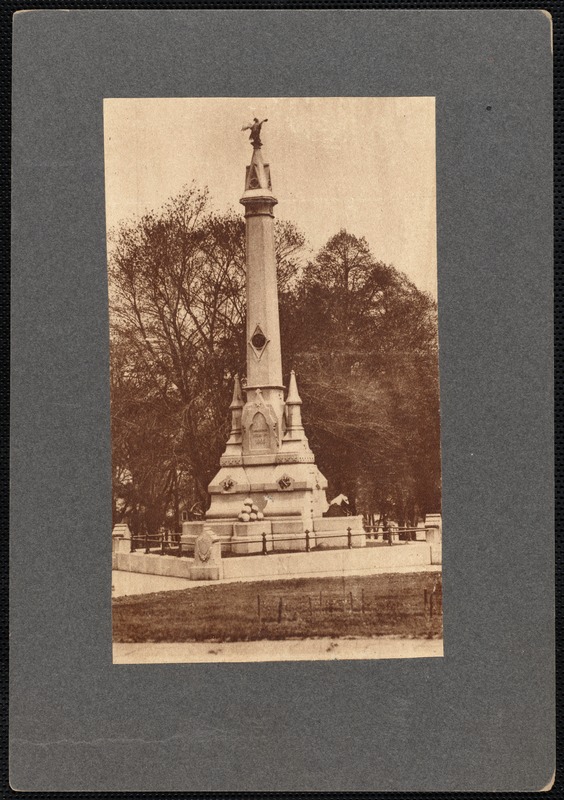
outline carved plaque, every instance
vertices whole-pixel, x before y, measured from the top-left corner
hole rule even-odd
[[[275,453],[279,447],[279,434],[277,417],[271,405],[264,402],[260,388],[256,388],[256,402],[247,402],[242,412],[242,454]]]
[[[270,448],[270,429],[265,417],[261,412],[257,412],[254,416],[250,428],[250,447],[251,451],[268,451]]]

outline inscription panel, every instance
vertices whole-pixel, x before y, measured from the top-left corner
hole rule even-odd
[[[268,451],[270,448],[270,429],[265,417],[261,412],[257,412],[253,418],[250,428],[250,451]]]
[[[263,402],[260,390],[257,390],[257,402],[246,404],[243,410],[242,419],[242,447],[243,455],[248,454],[260,455],[277,453],[279,446],[278,422],[272,406]]]

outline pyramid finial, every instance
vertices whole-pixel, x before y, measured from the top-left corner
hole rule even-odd
[[[285,411],[286,415],[287,431],[295,433],[301,431],[303,435],[303,429],[301,415],[301,409],[302,401],[298,392],[295,371],[291,370],[287,397],[285,403]]]
[[[250,192],[256,192],[256,190],[262,190],[261,194],[264,192],[271,195],[272,188],[269,165],[264,163],[261,148],[254,148],[250,165],[246,168],[245,183],[245,193]]]
[[[230,405],[231,417],[231,427],[230,436],[227,444],[240,443],[241,431],[241,425],[242,411],[244,404],[242,396],[241,385],[238,374],[234,375],[234,384],[232,400]]]
[[[231,410],[243,407],[244,403],[243,402],[241,384],[237,373],[234,378],[234,383],[232,401],[229,408]]]
[[[296,378],[294,369],[290,374],[290,378],[288,392],[286,400],[286,404],[295,405],[301,405],[302,401],[298,391]]]

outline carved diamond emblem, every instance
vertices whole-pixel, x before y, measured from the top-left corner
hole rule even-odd
[[[249,343],[258,361],[261,357],[269,341],[259,325],[257,324]]]

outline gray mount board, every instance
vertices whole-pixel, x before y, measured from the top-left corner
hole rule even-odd
[[[550,783],[554,769],[552,379],[551,34],[549,17],[541,11],[353,11],[349,10],[71,11],[39,10],[16,14],[14,24],[11,585],[11,784],[16,790],[195,791],[539,790]],[[443,475],[445,658],[420,660],[202,665],[112,666],[111,651],[110,437],[102,105],[103,97],[227,96],[436,95],[440,355]]]

